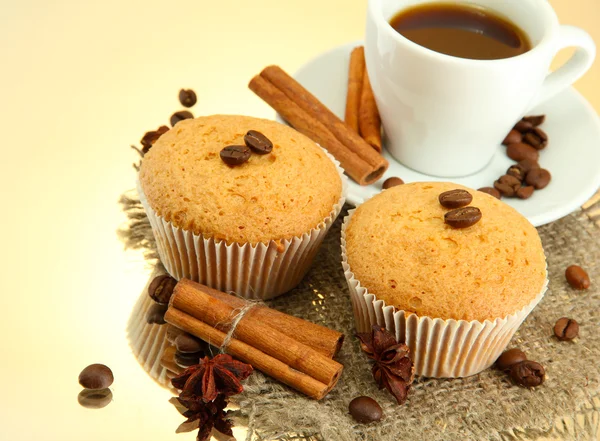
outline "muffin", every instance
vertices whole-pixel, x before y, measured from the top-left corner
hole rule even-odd
[[[543,296],[547,285],[547,273],[544,252],[537,230],[513,208],[487,194],[452,183],[420,182],[393,187],[375,196],[346,217],[342,231],[343,265],[350,290],[358,331],[365,332],[375,323],[386,326],[401,341],[406,341],[412,352],[417,374],[434,377],[460,377],[475,374],[490,366],[501,353],[518,327]],[[440,194],[453,189],[467,190],[474,198],[469,205],[480,209],[482,216],[480,221],[467,228],[455,228],[445,223],[444,216],[450,209],[442,207],[438,198]]]
[[[326,152],[308,138],[289,127],[269,120],[230,115],[216,115],[181,121],[159,139],[145,156],[139,174],[138,191],[151,223],[161,259],[169,273],[177,279],[185,277],[224,291],[232,291],[244,297],[266,299],[283,293],[297,285],[308,269],[327,231],[339,213],[344,202],[345,179],[342,170]],[[231,145],[244,145],[244,137],[249,130],[259,131],[273,143],[272,152],[265,154],[252,153],[247,162],[234,166],[226,164],[220,157],[221,149]]]

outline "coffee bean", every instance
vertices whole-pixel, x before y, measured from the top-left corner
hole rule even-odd
[[[112,401],[113,397],[111,389],[105,388],[107,389],[95,390],[85,389],[81,391],[78,395],[78,403],[82,406],[86,408],[93,409],[99,409],[107,406]]]
[[[148,310],[146,316],[146,322],[149,324],[156,324],[161,325],[165,324],[164,316],[167,310],[167,306],[160,304],[153,304]]]
[[[181,104],[185,107],[191,107],[195,105],[197,101],[196,93],[191,89],[181,89],[179,92],[179,100]]]
[[[532,160],[528,159],[524,159],[526,160],[519,161],[517,165],[524,169],[525,175],[531,170],[535,169],[539,169],[540,167],[537,161]]]
[[[382,189],[389,189],[389,188],[404,184],[404,182],[401,178],[397,177],[390,177],[384,181],[382,185]]]
[[[497,360],[495,364],[498,369],[503,370],[510,370],[511,366],[522,361],[527,360],[526,354],[518,348],[513,348],[503,352]]]
[[[206,344],[201,340],[192,335],[186,333],[182,333],[175,338],[174,343],[178,352],[185,354],[195,353],[206,350]]]
[[[150,284],[148,288],[148,293],[151,298],[156,302],[162,304],[168,304],[169,300],[177,283],[177,281],[168,274],[164,274],[154,278]]]
[[[170,118],[170,122],[173,127],[179,122],[183,120],[189,119],[193,119],[194,117],[192,113],[188,111],[178,111],[173,114]]]
[[[545,376],[545,371],[542,365],[534,361],[526,360],[513,364],[510,369],[510,376],[517,385],[525,387],[535,387],[540,385],[544,382]]]
[[[92,364],[82,370],[79,376],[79,381],[80,385],[87,389],[104,389],[109,387],[113,383],[114,379],[111,369],[102,364]]]
[[[157,131],[150,131],[146,132],[140,142],[143,146],[142,151],[145,155],[149,150],[160,137],[163,134],[170,130],[168,127],[163,125],[159,127]]]
[[[521,133],[524,133],[529,131],[533,128],[533,124],[530,122],[523,119],[518,122],[517,122],[513,128],[515,130]]]
[[[548,138],[546,134],[541,128],[535,127],[529,132],[525,134],[523,138],[523,142],[532,146],[537,150],[542,150],[547,146],[548,142]]]
[[[503,196],[510,197],[514,196],[519,188],[521,187],[521,181],[517,178],[513,176],[509,175],[502,175],[498,180],[494,182],[494,186]]]
[[[478,191],[489,194],[490,195],[498,199],[501,199],[501,194],[496,188],[490,187],[481,187],[483,188],[479,188]]]
[[[519,131],[512,129],[505,138],[502,143],[504,145],[508,145],[514,143],[521,143],[523,138],[522,134]]]
[[[445,223],[449,225],[454,228],[466,228],[471,226],[477,223],[481,219],[482,215],[480,209],[476,207],[469,206],[467,207],[460,208],[447,212],[444,217]]]
[[[221,159],[229,166],[235,166],[240,165],[246,162],[251,157],[251,152],[249,148],[245,146],[239,145],[232,145],[228,146],[221,150],[220,155]]]
[[[446,208],[459,208],[468,205],[472,202],[473,197],[468,191],[460,189],[456,189],[441,193],[439,196],[439,201],[442,206]]]
[[[591,283],[589,276],[585,270],[579,266],[575,265],[571,265],[566,269],[565,274],[567,280],[570,285],[574,288],[580,290],[588,289]]]
[[[545,120],[545,115],[537,115],[533,116],[526,116],[522,118],[523,121],[531,123],[534,127],[536,127],[542,124]]]
[[[204,352],[200,352],[188,354],[184,354],[179,352],[175,352],[174,358],[174,362],[180,367],[185,368],[198,364],[200,359],[205,356]]]
[[[355,421],[365,424],[380,421],[383,415],[382,409],[378,402],[371,398],[366,396],[360,396],[352,400],[349,405],[349,412]]]
[[[246,146],[252,149],[255,153],[260,154],[267,154],[271,152],[273,148],[273,144],[266,136],[259,132],[254,130],[250,130],[244,137],[244,141]]]
[[[557,338],[561,341],[570,341],[577,337],[579,332],[579,326],[578,322],[574,320],[569,318],[564,317],[559,319],[556,323],[554,327],[554,333]]]
[[[516,192],[516,196],[521,199],[527,199],[531,197],[533,195],[534,191],[534,187],[532,186],[526,186],[519,188]]]
[[[545,188],[549,183],[551,179],[551,174],[545,169],[540,168],[536,169],[530,170],[527,174],[525,182],[529,185],[533,186],[537,190]]]
[[[509,144],[507,147],[507,156],[515,161],[521,161],[527,159],[538,162],[539,155],[538,151],[534,148],[527,144],[523,143],[516,143],[514,144]]]
[[[512,176],[516,178],[521,182],[525,179],[526,173],[525,168],[518,164],[514,164],[508,168],[506,174]]]

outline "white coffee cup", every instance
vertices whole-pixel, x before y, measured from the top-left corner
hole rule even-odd
[[[367,69],[382,119],[389,152],[401,163],[419,172],[440,177],[455,177],[469,175],[485,167],[512,126],[533,107],[570,85],[588,70],[595,56],[595,44],[589,35],[579,28],[559,24],[556,14],[546,0],[478,0],[468,3],[498,12],[521,28],[529,37],[532,47],[528,52],[511,58],[491,60],[479,60],[460,58],[439,53],[412,42],[393,29],[389,22],[399,11],[414,5],[432,2],[425,0],[369,0],[367,16],[365,51]],[[578,47],[567,63],[552,73],[548,74],[551,62],[558,51],[566,47]]]

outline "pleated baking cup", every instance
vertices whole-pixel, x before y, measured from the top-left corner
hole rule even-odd
[[[225,241],[199,235],[175,226],[154,211],[147,202],[138,178],[137,187],[139,196],[150,222],[161,261],[170,275],[178,280],[186,278],[225,292],[233,292],[242,297],[250,299],[266,300],[282,294],[297,286],[308,270],[327,232],[338,216],[344,204],[347,188],[347,179],[337,160],[327,153],[327,155],[334,163],[342,181],[342,195],[327,217],[311,230],[301,235],[285,240],[254,244],[233,242],[228,245]]]
[[[342,226],[341,244],[343,269],[349,288],[356,326],[358,333],[370,332],[372,325],[377,324],[394,333],[398,341],[405,342],[410,349],[415,368],[415,373],[420,376],[440,378],[450,378],[465,377],[479,373],[492,365],[505,349],[514,334],[527,316],[542,299],[547,289],[548,282],[547,275],[543,288],[533,301],[515,313],[495,320],[473,321],[433,318],[399,310],[392,306],[387,306],[357,280],[348,263],[346,251],[346,240],[345,231],[354,210],[350,210]]]

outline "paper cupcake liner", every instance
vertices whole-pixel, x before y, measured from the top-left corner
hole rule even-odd
[[[267,243],[249,244],[230,243],[196,234],[177,227],[160,216],[151,208],[145,197],[138,178],[137,187],[139,196],[149,219],[156,242],[160,258],[168,273],[177,280],[187,278],[225,292],[233,292],[240,296],[250,299],[266,300],[282,294],[297,286],[308,270],[325,236],[339,214],[344,204],[347,186],[347,179],[338,162],[326,152],[336,167],[342,181],[342,195],[328,216],[314,228],[300,236],[278,242],[272,240]]]
[[[486,319],[484,322],[434,318],[407,313],[392,306],[387,306],[383,300],[379,300],[364,287],[360,283],[355,277],[348,263],[346,252],[346,241],[345,230],[352,215],[355,210],[351,210],[345,218],[342,227],[341,245],[342,253],[342,263],[350,294],[357,331],[361,333],[370,332],[372,325],[378,324],[395,333],[396,339],[407,344],[411,352],[416,374],[424,377],[449,378],[464,377],[476,374],[491,366],[505,349],[514,334],[526,317],[540,301],[546,292],[548,283],[547,276],[542,291],[528,305],[513,314],[491,321]]]

